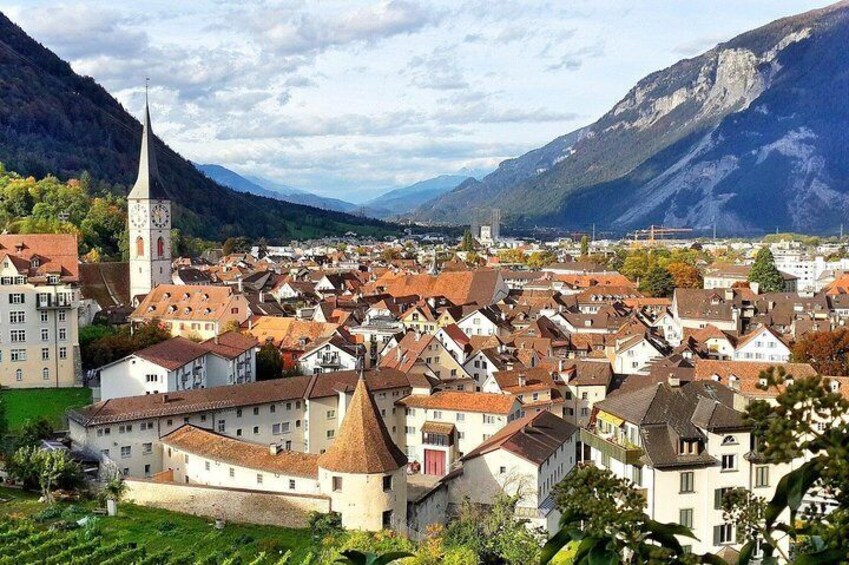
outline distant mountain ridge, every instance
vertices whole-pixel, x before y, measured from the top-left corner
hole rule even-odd
[[[241,192],[245,192],[291,203],[304,205],[326,210],[350,213],[360,210],[357,205],[339,199],[323,197],[260,177],[242,175],[218,164],[200,164],[194,163],[195,167],[208,177],[220,184]]]
[[[98,182],[91,183],[94,190],[124,191],[135,180],[142,126],[109,93],[89,77],[78,76],[67,63],[31,38],[4,15],[0,15],[0,160],[10,170],[39,178],[52,174],[64,179],[77,176],[86,171]],[[399,227],[378,221],[279,201],[250,194],[235,192],[207,178],[188,161],[157,139],[156,148],[160,175],[173,203],[174,225],[186,234],[219,241],[230,236],[265,237],[271,239],[301,239],[352,232],[381,235],[399,232]],[[152,128],[156,131],[155,105]]]
[[[499,207],[506,222],[518,226],[588,227],[590,221],[614,230],[625,231],[653,223],[707,229],[715,225],[719,234],[757,234],[777,229],[821,233],[836,230],[849,211],[849,51],[849,2],[779,20],[734,38],[694,58],[684,60],[644,78],[623,99],[594,124],[514,160],[507,161],[480,182],[468,182],[417,210],[417,219],[451,222],[464,210],[482,206]]]
[[[394,216],[402,216],[410,213],[424,203],[432,200],[452,190],[465,181],[474,180],[472,177],[455,175],[442,175],[437,177],[418,182],[406,187],[391,190],[367,202],[366,205],[383,212],[383,217]]]

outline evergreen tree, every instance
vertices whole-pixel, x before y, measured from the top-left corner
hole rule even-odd
[[[464,233],[459,249],[461,251],[471,252],[475,249],[474,243],[474,239],[470,230],[467,229]]]
[[[282,377],[283,367],[283,359],[277,347],[271,342],[267,342],[262,346],[257,354],[256,359],[257,380],[268,380]]]
[[[666,297],[671,296],[675,288],[675,284],[673,276],[666,268],[658,266],[654,266],[641,281],[639,286],[639,290],[653,297]]]
[[[581,257],[589,257],[589,237],[585,235],[581,237],[580,243]]]
[[[783,290],[783,277],[776,267],[773,255],[768,247],[764,246],[758,252],[756,256],[755,262],[750,271],[748,278],[749,282],[759,283],[759,292],[777,292]]]

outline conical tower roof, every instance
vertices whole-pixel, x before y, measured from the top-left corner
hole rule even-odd
[[[396,470],[407,464],[407,457],[393,441],[388,432],[366,384],[365,379],[361,377],[357,384],[351,401],[335,439],[329,449],[318,458],[318,467],[341,473],[364,474],[386,473]]]
[[[169,199],[159,175],[155,154],[154,139],[150,121],[149,105],[146,97],[145,106],[138,175],[135,183],[129,195],[130,198],[149,199],[160,199],[164,200]]]

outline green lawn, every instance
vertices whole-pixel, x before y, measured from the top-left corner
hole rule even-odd
[[[267,526],[229,524],[222,530],[215,530],[211,520],[122,502],[119,507],[119,515],[115,517],[100,517],[104,544],[115,542],[134,542],[151,554],[166,550],[174,557],[191,556],[194,563],[222,563],[226,558],[239,557],[241,563],[250,563],[263,551],[267,556],[263,564],[275,564],[288,549],[293,551],[288,563],[296,564],[304,562],[311,548],[312,540],[308,531]],[[14,489],[0,487],[0,498],[13,500],[0,504],[0,519],[7,517],[22,519],[31,518],[46,507],[37,501],[37,496]],[[91,510],[97,507],[92,501],[78,505],[84,510]]]
[[[90,388],[46,388],[44,389],[3,389],[0,393],[0,397],[6,406],[6,414],[10,431],[14,431],[18,429],[28,420],[45,417],[52,423],[55,429],[67,429],[64,415],[67,408],[78,407],[91,403],[92,397]]]

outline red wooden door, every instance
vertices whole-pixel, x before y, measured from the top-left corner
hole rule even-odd
[[[425,474],[430,475],[442,476],[445,474],[446,460],[446,456],[445,451],[425,449]]]

